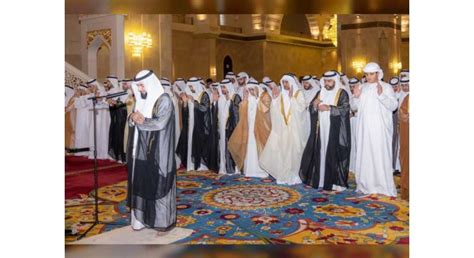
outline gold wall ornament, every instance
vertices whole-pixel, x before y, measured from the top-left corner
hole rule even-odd
[[[143,52],[144,47],[145,48],[151,48],[152,46],[152,39],[150,34],[145,32],[144,32],[140,34],[136,34],[132,32],[128,33],[128,45],[131,46],[132,50],[132,56],[135,57],[141,57]]]
[[[334,15],[333,18],[330,19],[329,26],[327,32],[327,38],[330,39],[333,44],[337,47],[337,15]]]
[[[111,29],[102,29],[100,30],[96,30],[87,32],[87,47],[89,47],[91,43],[98,35],[102,36],[109,45],[110,47],[112,44],[112,33]]]
[[[74,88],[74,89],[80,86],[80,84],[84,83],[86,82],[72,73],[66,70],[65,71],[65,84],[70,86]]]

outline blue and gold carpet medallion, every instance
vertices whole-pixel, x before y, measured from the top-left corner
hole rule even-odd
[[[204,194],[203,198],[203,203],[220,209],[239,210],[252,210],[266,208],[275,208],[287,206],[296,202],[301,198],[298,192],[287,187],[272,185],[235,185],[233,186],[228,186],[210,191]]]

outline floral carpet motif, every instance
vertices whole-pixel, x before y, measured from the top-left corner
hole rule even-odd
[[[294,243],[315,244],[409,244],[409,208],[407,202],[397,198],[375,195],[363,196],[355,192],[354,178],[350,175],[350,188],[342,192],[329,192],[314,189],[306,185],[285,186],[276,184],[274,179],[247,178],[239,175],[224,176],[202,171],[198,172],[178,172],[177,193],[177,226],[195,230],[192,235],[177,242],[188,244],[267,244],[271,243],[286,244]],[[100,206],[100,218],[104,221],[113,221],[123,225],[101,225],[94,229],[89,235],[97,234],[129,224],[129,216],[125,205],[126,191],[126,181],[104,187],[99,190]],[[77,224],[78,221],[93,220],[93,197],[83,195],[81,199],[66,200],[66,226],[74,224],[78,225],[79,232],[87,230],[88,224]],[[68,236],[65,241],[75,241],[74,237]]]
[[[235,186],[224,187],[210,191],[202,197],[204,203],[217,208],[233,210],[250,210],[265,208],[273,208],[286,206],[294,203],[301,198],[298,192],[287,187],[284,187],[272,185],[233,185]]]

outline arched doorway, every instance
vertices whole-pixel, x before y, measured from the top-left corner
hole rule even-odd
[[[102,45],[98,50],[97,53],[97,79],[101,82],[105,81],[106,77],[111,74],[110,71],[110,51],[107,45],[103,44]]]
[[[81,27],[81,59],[82,71],[90,77],[95,78],[97,77],[97,66],[93,66],[97,63],[97,56],[98,48],[105,42],[108,48],[110,58],[109,59],[109,73],[116,75],[120,78],[124,78],[125,74],[125,50],[124,23],[125,15],[112,14],[108,15],[81,15],[79,19]]]
[[[223,72],[224,70],[224,74],[225,76],[228,72],[232,72],[233,70],[233,66],[231,57],[227,55],[226,57],[225,55],[224,62],[224,67]]]
[[[111,54],[110,56],[110,51],[111,47],[105,39],[101,36],[96,36],[88,48],[87,51],[88,58],[87,59],[88,65],[88,69],[87,74],[93,78],[98,78],[99,73],[104,73],[105,69],[107,74],[111,71],[110,66],[113,60]],[[101,69],[101,71],[98,70]]]

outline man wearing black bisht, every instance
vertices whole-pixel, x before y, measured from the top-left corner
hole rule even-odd
[[[134,230],[140,230],[146,227],[161,231],[168,231],[175,227],[176,223],[176,164],[174,151],[175,127],[173,102],[168,94],[164,94],[164,90],[158,78],[149,70],[145,70],[138,73],[135,78],[135,82],[132,87],[136,100],[134,111],[129,117],[128,122],[130,127],[127,154],[129,179],[128,186],[128,205],[131,211],[131,225]]]
[[[396,110],[392,112],[393,129],[392,146],[392,166],[394,171],[393,174],[396,175],[400,175],[400,171],[399,148],[399,123],[398,119],[399,115],[399,108],[396,109]],[[399,78],[397,77],[392,77],[389,83],[392,87],[395,94],[395,96],[397,100],[398,101],[401,95],[401,88],[399,82]]]
[[[218,102],[219,96],[218,89],[211,86],[211,94],[209,95],[211,100],[211,124],[208,144],[210,145],[208,166],[209,170],[211,170],[217,173],[219,170],[219,142],[218,119]]]
[[[189,90],[186,84],[183,90],[179,94],[179,99],[181,111],[181,130],[176,149],[176,153],[181,161],[181,165],[186,169],[187,168],[188,146],[189,123],[189,115],[188,102],[184,100],[189,91]]]
[[[187,115],[188,119],[187,130],[188,130],[187,139],[188,143],[187,156],[187,170],[217,170],[217,146],[213,146],[218,142],[214,137],[218,137],[217,130],[217,123],[213,122],[217,120],[217,105],[211,105],[211,98],[198,78],[193,77],[188,80],[186,90],[187,94],[182,95],[183,105],[183,120]],[[182,153],[181,139],[183,135],[182,132],[180,139],[180,143],[178,147],[178,154]]]
[[[125,162],[126,158],[124,150],[124,135],[126,123],[127,115],[126,103],[127,95],[122,96],[116,97],[108,100],[111,119],[110,127],[109,132],[109,156],[120,163]],[[117,93],[123,91],[123,90],[116,76],[111,75],[107,77],[107,83],[112,86],[108,93],[109,94]]]
[[[322,187],[325,190],[333,190],[340,191],[345,190],[348,186],[347,182],[348,178],[350,154],[351,143],[350,124],[350,105],[348,93],[341,87],[339,76],[336,71],[329,71],[324,74],[320,81],[322,87],[311,103],[309,109],[311,121],[311,132],[302,157],[300,172],[300,177],[304,183],[316,188]]]
[[[240,96],[235,91],[234,85],[230,79],[225,79],[220,82],[219,89],[219,97],[218,104],[219,108],[218,112],[219,136],[219,174],[234,174],[237,169],[236,165],[228,148],[228,142],[239,121],[239,106],[241,102]]]

